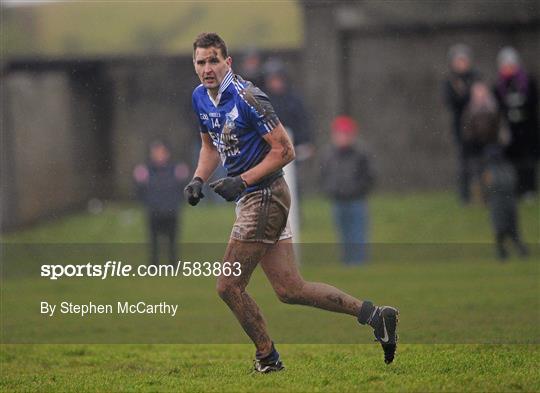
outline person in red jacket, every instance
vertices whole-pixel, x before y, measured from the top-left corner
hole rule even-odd
[[[368,226],[369,216],[366,198],[373,186],[374,178],[367,155],[360,147],[358,143],[358,126],[355,120],[347,116],[339,116],[332,122],[332,145],[323,153],[321,163],[321,178],[323,189],[333,202],[333,212],[336,226],[340,235],[342,248],[342,260],[347,264],[361,264],[367,258]]]

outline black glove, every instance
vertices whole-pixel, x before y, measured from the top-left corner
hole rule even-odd
[[[185,197],[190,205],[194,206],[199,203],[200,199],[204,198],[204,194],[202,192],[203,180],[199,177],[195,177],[184,189],[184,193]]]
[[[222,178],[210,184],[210,187],[218,194],[228,201],[234,201],[237,197],[241,195],[243,191],[247,188],[247,183],[239,176],[234,177],[228,177]]]

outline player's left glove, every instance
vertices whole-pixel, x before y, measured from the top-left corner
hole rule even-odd
[[[247,183],[239,176],[229,177],[222,178],[216,181],[211,183],[210,186],[214,191],[228,201],[233,201],[244,192],[247,187]]]

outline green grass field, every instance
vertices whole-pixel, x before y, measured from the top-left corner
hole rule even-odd
[[[539,361],[540,323],[539,202],[521,205],[520,214],[523,233],[533,252],[528,261],[512,258],[504,265],[494,260],[487,212],[480,206],[461,208],[450,194],[428,193],[416,195],[377,195],[371,201],[374,262],[360,268],[341,267],[331,245],[335,242],[328,203],[318,199],[309,199],[302,205],[303,219],[302,241],[309,244],[303,249],[302,272],[307,279],[327,281],[355,295],[400,307],[400,345],[395,363],[386,367],[378,344],[371,343],[371,332],[357,325],[350,317],[279,303],[260,270],[254,275],[249,291],[260,304],[287,368],[286,372],[267,376],[253,375],[250,371],[253,349],[222,302],[215,294],[212,279],[144,279],[106,282],[68,280],[53,282],[27,275],[8,277],[2,283],[2,333],[0,390],[7,391],[411,391],[540,391]],[[138,254],[145,237],[143,215],[136,205],[112,204],[99,215],[75,214],[4,236],[3,243],[82,243],[116,244],[129,242]],[[182,308],[174,323],[164,318],[81,319],[76,317],[47,322],[36,312],[30,311],[43,293],[50,298],[105,301],[120,294],[127,299],[176,299]],[[184,243],[211,242],[219,250],[226,238],[234,215],[230,205],[207,205],[198,209],[186,208],[184,230],[179,240]],[[12,344],[29,339],[49,344]]]

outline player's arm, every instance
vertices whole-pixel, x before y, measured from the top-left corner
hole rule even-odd
[[[280,122],[276,127],[262,137],[269,144],[270,150],[261,162],[241,175],[241,179],[245,181],[247,185],[255,184],[266,176],[282,168],[295,159],[295,154],[293,145],[286,131]]]
[[[239,197],[245,190],[248,186],[256,183],[266,176],[280,169],[295,158],[294,148],[288,135],[284,128],[281,124],[267,96],[257,88],[249,86],[240,92],[241,97],[245,103],[240,110],[251,122],[251,124],[255,130],[266,142],[269,145],[270,149],[264,157],[262,161],[239,176],[227,177],[218,180],[210,185],[214,191],[228,201],[233,201]]]
[[[204,132],[201,132],[201,141],[202,141],[197,168],[195,171],[194,176],[190,183],[184,188],[184,194],[189,204],[193,206],[197,205],[200,199],[204,198],[204,194],[202,192],[202,187],[205,181],[207,181],[219,164],[220,159],[219,154],[212,142],[210,135]]]
[[[194,178],[200,178],[205,183],[218,166],[220,162],[220,157],[218,152],[212,142],[210,135],[207,133],[201,132],[201,138],[202,144],[201,146],[197,168],[195,171]]]

